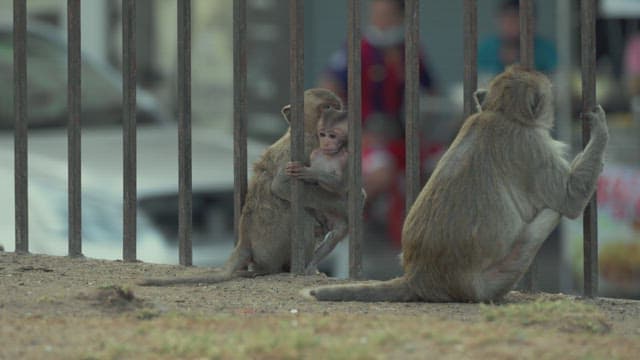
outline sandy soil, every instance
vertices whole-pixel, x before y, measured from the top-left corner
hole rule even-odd
[[[65,329],[74,324],[98,322],[119,319],[125,323],[172,314],[209,318],[227,314],[252,318],[287,316],[302,314],[330,316],[346,316],[364,319],[371,316],[389,315],[407,317],[420,317],[473,324],[486,320],[480,304],[379,303],[322,303],[306,299],[298,294],[301,289],[312,286],[340,282],[320,275],[307,277],[284,274],[248,279],[241,279],[219,284],[203,286],[137,287],[134,282],[144,277],[158,277],[204,273],[208,269],[141,263],[127,263],[89,259],[76,259],[38,255],[21,255],[0,251],[0,358],[13,358],[18,355],[25,358],[38,358],[39,351],[47,351],[32,346],[32,352],[24,348],[41,342],[37,339],[48,338],[48,347],[63,348],[70,343],[69,337],[58,337],[47,330],[55,321],[72,321]],[[505,300],[506,305],[546,300],[563,299],[595,305],[605,316],[609,335],[619,339],[629,339],[640,343],[640,301],[610,299],[580,300],[563,294],[526,294],[511,292]],[[42,329],[27,328],[30,320],[34,320]]]

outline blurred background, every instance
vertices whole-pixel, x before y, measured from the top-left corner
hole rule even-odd
[[[599,183],[600,277],[602,295],[640,298],[640,6],[639,0],[600,0],[597,18],[597,100],[607,111],[612,136],[605,169]],[[402,2],[393,0],[363,0],[363,97],[363,170],[365,186],[370,196],[365,212],[364,272],[366,278],[385,279],[402,273],[398,260],[403,209],[403,107]],[[232,119],[233,113],[232,0],[193,0],[192,67],[194,231],[194,264],[214,266],[222,264],[233,248],[233,158]],[[138,257],[145,262],[177,263],[177,87],[176,0],[137,0],[138,148]],[[121,2],[117,0],[82,1],[82,127],[83,253],[88,257],[118,259],[122,251],[122,145]],[[27,45],[28,73],[30,251],[64,256],[67,250],[66,79],[66,0],[29,0]],[[463,30],[463,0],[420,2],[422,174],[424,182],[462,123]],[[282,135],[286,127],[279,111],[289,100],[288,0],[248,0],[248,46],[249,162],[254,161],[266,146]],[[536,67],[553,78],[557,111],[555,137],[570,143],[572,156],[580,150],[580,75],[579,0],[538,0],[536,4]],[[346,97],[344,88],[347,9],[344,0],[305,0],[305,87],[325,86]],[[0,1],[0,185],[0,245],[13,252],[13,66],[11,1]],[[479,88],[507,64],[517,61],[517,9],[513,1],[485,0],[478,2]],[[539,255],[538,287],[545,291],[579,292],[581,288],[582,240],[581,221],[565,221],[546,243]],[[342,242],[320,269],[334,276],[347,277],[347,241]]]

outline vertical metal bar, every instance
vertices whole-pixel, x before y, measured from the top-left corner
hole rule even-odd
[[[136,61],[135,28],[136,7],[135,0],[122,0],[123,34],[123,139],[123,184],[124,188],[123,221],[123,261],[136,261],[136,227],[137,219],[136,206],[137,196],[136,187],[137,179],[136,164],[137,160],[136,131]]]
[[[406,120],[405,122],[406,148],[406,165],[405,182],[406,186],[405,203],[405,214],[408,214],[410,208],[417,197],[420,190],[421,181],[420,170],[420,143],[419,120],[419,56],[418,52],[419,36],[419,0],[407,0],[405,4],[405,22],[406,27],[405,36],[405,111]]]
[[[581,21],[581,51],[582,83],[582,110],[583,114],[593,109],[596,103],[595,80],[596,59],[595,28],[595,0],[581,0],[581,7],[580,11]],[[595,193],[587,205],[584,213],[583,222],[584,244],[583,242],[584,260],[584,295],[587,297],[596,297],[598,292],[598,252],[597,203]],[[585,119],[582,120],[582,133],[583,147],[587,145],[590,139],[590,134],[591,128],[589,122]]]
[[[234,189],[234,230],[236,242],[238,238],[240,217],[247,191],[247,87],[246,77],[247,71],[247,54],[246,31],[247,27],[246,6],[246,0],[234,0],[233,18],[234,34],[233,44],[234,78]]]
[[[556,41],[558,52],[558,66],[555,72],[554,87],[554,94],[556,97],[556,133],[559,140],[571,145],[573,137],[572,134],[572,98],[571,77],[574,61],[574,51],[573,43],[575,34],[573,31],[575,3],[571,1],[556,1]],[[572,288],[573,278],[570,271],[565,271],[565,266],[562,261],[563,255],[569,251],[567,242],[561,240],[567,229],[561,221],[559,227],[560,235],[558,240],[560,243],[560,252],[554,256],[557,260],[559,264],[558,268],[558,275],[559,291],[565,292]]]
[[[465,119],[476,111],[473,95],[477,88],[477,4],[476,0],[464,0],[464,61],[464,76],[463,80],[464,86],[464,96],[463,100],[464,106],[464,117]]]
[[[520,35],[520,53],[521,65],[528,69],[534,69],[534,30],[533,5],[532,0],[519,0]]]
[[[303,162],[304,158],[304,96],[303,92],[304,60],[304,22],[303,1],[297,0],[290,0],[290,54],[290,92],[291,116],[291,160]],[[291,232],[292,246],[291,272],[295,274],[302,274],[306,265],[306,250],[305,227],[303,215],[304,211],[300,201],[302,188],[299,181],[292,181],[291,209],[292,213],[292,228]]]
[[[81,134],[80,130],[81,122],[81,5],[80,0],[67,0],[68,38],[68,153],[68,205],[69,219],[68,250],[69,256],[82,256],[81,215]]]
[[[528,69],[534,69],[534,46],[533,5],[531,0],[519,0],[519,7],[520,31],[520,59],[521,65]],[[533,292],[536,280],[537,264],[537,257],[535,257],[526,274],[522,277],[522,284],[525,291]]]
[[[192,184],[191,119],[191,0],[178,0],[178,100],[179,134],[179,261],[181,265],[192,266],[192,243],[191,239],[192,221]]]
[[[558,138],[563,142],[570,143],[572,138],[571,133],[572,129],[571,122],[571,72],[573,60],[573,37],[572,30],[574,3],[567,1],[558,1],[556,4],[556,39],[558,51],[558,67],[555,76],[555,81],[554,86],[556,89],[555,93],[556,97],[557,117],[560,121],[556,121],[556,126]]]
[[[349,194],[348,205],[349,227],[349,277],[355,279],[362,277],[362,254],[363,224],[362,211],[363,207],[361,194],[362,184],[361,151],[361,35],[360,27],[361,19],[361,0],[350,0],[348,4],[348,39],[347,43],[348,51],[348,115],[350,120],[348,141],[349,145]]]
[[[27,23],[26,12],[26,0],[13,0],[13,39],[14,61],[14,110],[15,122],[14,145],[15,207],[15,252],[24,253],[29,251],[28,236],[28,176],[27,133],[27,74],[26,51],[26,27]]]

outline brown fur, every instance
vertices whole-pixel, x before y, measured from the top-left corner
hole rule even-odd
[[[291,245],[290,232],[291,224],[290,203],[274,195],[271,190],[271,184],[278,170],[284,167],[290,159],[290,129],[281,138],[268,148],[262,156],[254,165],[254,173],[249,185],[240,220],[237,245],[222,269],[204,277],[188,278],[146,279],[140,285],[162,286],[175,284],[214,283],[231,279],[235,277],[286,272],[290,270]],[[342,108],[342,104],[338,97],[328,90],[318,88],[306,90],[304,95],[305,147],[305,157],[308,158],[312,150],[319,145],[315,134],[318,121],[322,112],[328,108]],[[285,118],[289,122],[289,104],[281,110]],[[310,197],[309,202],[326,201]],[[249,269],[248,273],[242,270]]]
[[[308,210],[327,225],[329,231],[320,244],[316,247],[310,260],[305,269],[305,274],[315,274],[320,263],[348,233],[348,218],[345,205],[336,209],[335,203],[346,205],[348,197],[346,184],[348,180],[346,170],[348,155],[348,123],[347,112],[343,110],[329,109],[324,111],[318,123],[318,137],[319,147],[313,150],[310,156],[310,165],[306,166],[299,162],[291,162],[279,172],[273,182],[272,189],[275,194],[285,199],[289,199],[289,190],[292,179],[298,179],[316,186],[305,188],[316,193],[331,195],[332,201],[321,203],[305,204]],[[331,206],[325,209],[325,203]]]
[[[486,301],[497,300],[507,293],[525,272],[539,248],[563,215],[574,218],[580,215],[593,193],[603,165],[603,158],[608,136],[605,114],[601,107],[586,115],[592,124],[591,140],[585,150],[569,164],[563,157],[564,144],[552,139],[548,132],[553,124],[552,92],[549,80],[542,74],[513,67],[493,79],[482,105],[482,111],[468,118],[451,146],[442,158],[408,214],[403,227],[403,258],[404,276],[391,281],[373,284],[324,287],[311,290],[310,294],[320,300],[349,301]]]

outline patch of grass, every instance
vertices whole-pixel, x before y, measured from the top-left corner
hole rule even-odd
[[[480,308],[485,320],[492,322],[506,322],[524,326],[530,326],[534,325],[545,326],[550,326],[566,332],[585,332],[597,334],[607,333],[611,330],[611,326],[604,315],[596,306],[582,302],[577,300],[573,301],[564,299],[551,301],[545,300],[538,300],[531,302],[515,304],[499,305],[486,305],[482,304]]]
[[[151,308],[144,308],[135,313],[135,317],[140,320],[150,320],[160,316],[161,312],[158,310]]]
[[[635,359],[640,349],[640,344],[633,340],[611,334],[603,335],[588,331],[572,332],[562,331],[547,319],[530,321],[531,308],[541,307],[564,313],[573,302],[565,304],[517,304],[530,307],[522,315],[511,305],[497,307],[484,306],[480,316],[469,321],[449,320],[430,315],[415,316],[382,314],[370,315],[335,313],[330,315],[304,314],[237,315],[233,314],[204,315],[200,314],[171,312],[143,321],[134,313],[106,317],[74,318],[62,321],[42,319],[16,320],[24,331],[38,339],[64,337],[66,346],[59,358],[107,359],[124,358],[147,359],[245,359],[317,359],[457,358],[526,359],[555,358],[571,359],[602,358]],[[525,325],[516,320],[522,316],[528,318]],[[513,312],[508,315],[492,312],[497,310]],[[557,323],[566,319],[558,318]],[[487,321],[485,313],[490,313]]]

